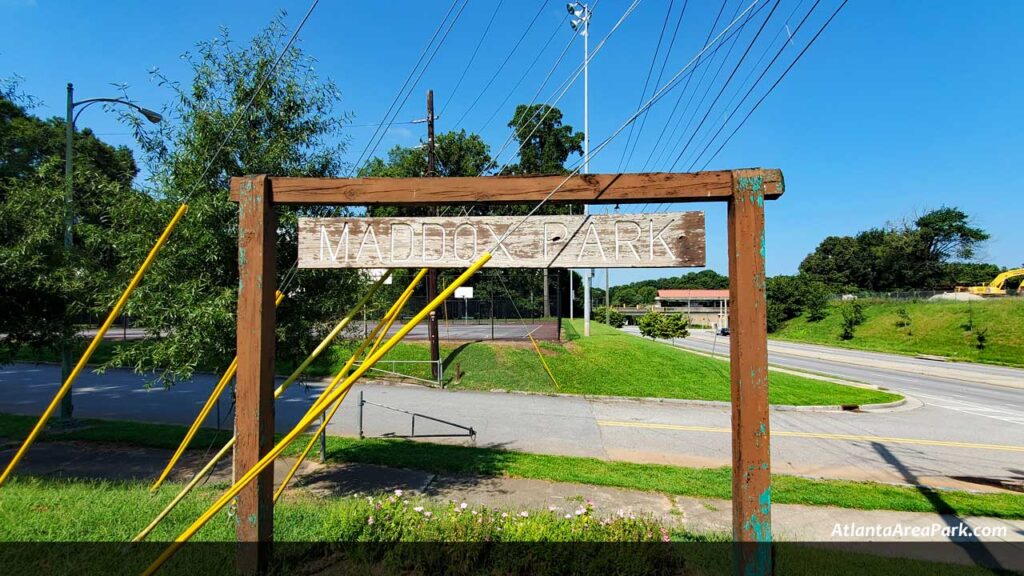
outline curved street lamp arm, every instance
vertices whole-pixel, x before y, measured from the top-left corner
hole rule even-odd
[[[97,103],[112,103],[123,104],[136,110],[144,116],[151,122],[156,123],[162,121],[162,116],[155,112],[123,99],[111,98],[91,98],[72,103],[72,109],[79,106],[83,107],[76,112],[72,120],[73,125],[77,123],[77,119],[83,110],[90,105]]]

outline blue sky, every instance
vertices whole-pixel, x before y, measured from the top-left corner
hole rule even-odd
[[[853,0],[707,169],[759,166],[782,168],[788,185],[785,196],[767,207],[768,274],[793,273],[804,256],[826,236],[853,233],[947,204],[961,207],[992,235],[983,259],[1007,266],[1024,264],[1020,225],[1024,203],[1024,187],[1015,175],[1024,149],[1024,115],[1021,111],[1024,3],[1006,0],[982,2]],[[116,94],[113,83],[127,83],[136,102],[159,110],[171,94],[151,81],[148,71],[155,67],[184,82],[190,77],[179,56],[226,25],[238,41],[244,41],[284,7],[290,27],[296,25],[309,3],[263,1],[179,2],[0,0],[5,41],[0,47],[0,76],[21,75],[24,91],[43,100],[37,115],[63,115],[65,83],[72,81],[80,98]],[[438,121],[438,131],[462,128],[481,133],[496,152],[509,134],[506,124],[516,103],[528,102],[571,35],[562,1],[504,0],[482,48],[458,92],[452,92],[498,1],[470,3],[396,120],[422,118],[425,89],[434,88],[438,111],[449,106]],[[344,95],[338,110],[353,113],[355,125],[378,122],[451,2],[445,1],[352,3],[323,0],[302,32],[300,46],[319,61],[318,72],[336,81]],[[636,108],[669,2],[645,0],[590,64],[590,125],[593,145],[609,136]],[[666,80],[699,50],[721,3],[690,0],[664,76]],[[652,170],[667,170],[671,163],[652,148],[677,94],[672,92],[652,110],[627,171]],[[687,205],[707,211],[709,268],[727,270],[723,206]],[[130,137],[113,115],[93,107],[79,120],[111,143],[133,145]],[[630,3],[623,0],[600,0],[593,17],[591,47],[604,36]],[[455,125],[540,8],[541,14],[509,64],[460,125]],[[797,6],[801,15],[810,1],[784,0],[750,59],[775,37],[780,46],[787,34],[778,24]],[[583,129],[582,80],[558,102],[568,124]],[[618,172],[626,133],[591,161],[591,172]],[[786,65],[839,0],[825,0],[781,61]],[[396,125],[389,130],[376,154],[396,144],[416,144],[422,125]],[[577,39],[541,99],[582,60],[582,42]],[[686,270],[613,270],[612,284]],[[356,159],[374,129],[353,126],[347,161]],[[724,13],[731,17],[741,0],[729,0]],[[667,36],[684,0],[676,0]],[[709,126],[722,118],[716,111],[707,121]]]

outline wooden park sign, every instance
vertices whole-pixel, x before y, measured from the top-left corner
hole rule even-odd
[[[250,176],[232,178],[231,197],[239,207],[239,295],[238,299],[235,475],[247,472],[274,447],[275,337],[278,221],[274,210],[281,205],[415,206],[519,204],[534,205],[538,202],[604,204],[719,202],[727,204],[727,252],[729,256],[733,538],[737,542],[735,574],[771,575],[771,431],[768,398],[765,277],[764,201],[780,198],[785,188],[781,170],[744,169],[691,173],[598,174],[565,176],[452,178],[357,178],[347,179]],[[625,265],[652,267],[670,257],[676,267],[704,263],[703,216],[676,215],[664,233],[651,238],[650,227],[629,225],[619,225],[619,242],[616,254],[615,225],[597,224],[603,216],[592,216],[593,230],[586,223],[566,225],[564,246],[556,247],[552,229],[535,228],[530,257],[513,265],[522,267],[560,265],[566,257],[573,267],[610,267]],[[320,257],[320,225],[309,219],[300,226],[300,265],[310,267],[312,262],[332,261],[331,266],[412,267],[427,263],[410,259],[418,252],[423,259],[422,227],[419,244],[407,246],[405,252],[390,252],[390,231],[372,223],[373,239],[360,237],[351,218],[347,245],[339,229],[324,225],[335,256]],[[268,564],[273,533],[273,466],[266,466],[254,481],[238,493],[236,531],[239,542],[258,543],[255,549],[241,546],[238,569],[255,573]],[[439,252],[428,244],[427,258],[452,257],[460,268],[469,257],[469,237],[475,237],[481,252],[494,245],[489,230],[470,219],[453,219],[444,232],[452,249]],[[505,247],[514,259],[520,243],[532,241],[516,232]],[[673,233],[686,230],[689,251],[674,243]],[[402,264],[387,262],[386,254],[410,255]],[[619,220],[658,218],[650,215],[622,215]],[[501,235],[509,224],[497,224],[493,233]],[[404,221],[413,225],[430,223],[430,219]],[[504,250],[497,249],[493,259],[506,258]],[[544,237],[549,245],[545,261]]]
[[[422,267],[451,268],[464,267],[476,260],[485,251],[491,251],[493,256],[486,266],[501,268],[562,268],[701,267],[705,265],[705,232],[703,211],[653,214],[533,216],[517,227],[523,216],[408,218],[300,218],[299,223],[298,251],[300,268],[369,268]],[[513,232],[497,247],[498,242],[511,228]]]

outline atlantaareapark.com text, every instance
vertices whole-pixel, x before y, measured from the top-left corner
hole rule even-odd
[[[938,523],[933,523],[929,525],[907,525],[901,524],[883,525],[879,524],[871,525],[863,525],[855,523],[836,523],[831,534],[835,538],[920,538],[935,537],[965,539],[976,539],[1005,537],[1008,532],[1006,526],[981,526],[973,527],[964,523],[960,523],[952,526]]]

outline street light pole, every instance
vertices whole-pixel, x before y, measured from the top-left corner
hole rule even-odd
[[[567,3],[567,11],[576,18],[571,21],[572,28],[577,31],[582,26],[581,34],[584,38],[584,60],[583,64],[584,80],[584,151],[582,173],[589,174],[589,143],[590,137],[589,122],[589,24],[591,13],[588,5],[580,2]],[[591,306],[591,286],[594,273],[594,268],[584,270],[584,302],[583,306],[584,328],[584,336],[590,336]],[[585,203],[584,208],[584,216],[589,215],[588,207]],[[572,292],[570,283],[570,298],[572,298]],[[570,282],[572,281],[570,273]]]
[[[74,125],[73,121],[74,101],[74,89],[72,83],[67,83],[65,140],[65,195],[64,202],[65,214],[63,246],[65,266],[70,266],[73,241],[73,141]],[[61,351],[62,382],[66,381],[71,372],[73,360],[72,355],[71,337],[66,335],[62,338]],[[60,419],[69,420],[72,416],[73,408],[72,395],[70,389],[62,400],[60,410]]]
[[[156,123],[162,121],[162,116],[154,111],[144,108],[126,100],[114,98],[95,98],[74,102],[74,84],[67,83],[65,138],[65,195],[64,202],[65,214],[63,248],[65,265],[70,267],[73,244],[74,208],[73,179],[73,147],[76,116],[74,112],[77,107],[85,107],[99,102],[125,105],[139,111],[149,122]],[[72,335],[66,335],[62,338],[61,350],[62,382],[66,382],[70,374],[73,363]],[[73,413],[72,392],[70,388],[61,401],[60,420],[71,420]]]
[[[583,17],[584,57],[584,153],[583,174],[589,174],[589,144],[590,140],[589,119],[589,31],[590,10],[587,5],[583,4],[584,19]],[[592,268],[585,271],[584,286],[584,336],[590,337],[591,332],[590,326],[591,318],[591,288],[594,272]],[[585,217],[589,212],[588,207],[585,203],[584,208]]]

